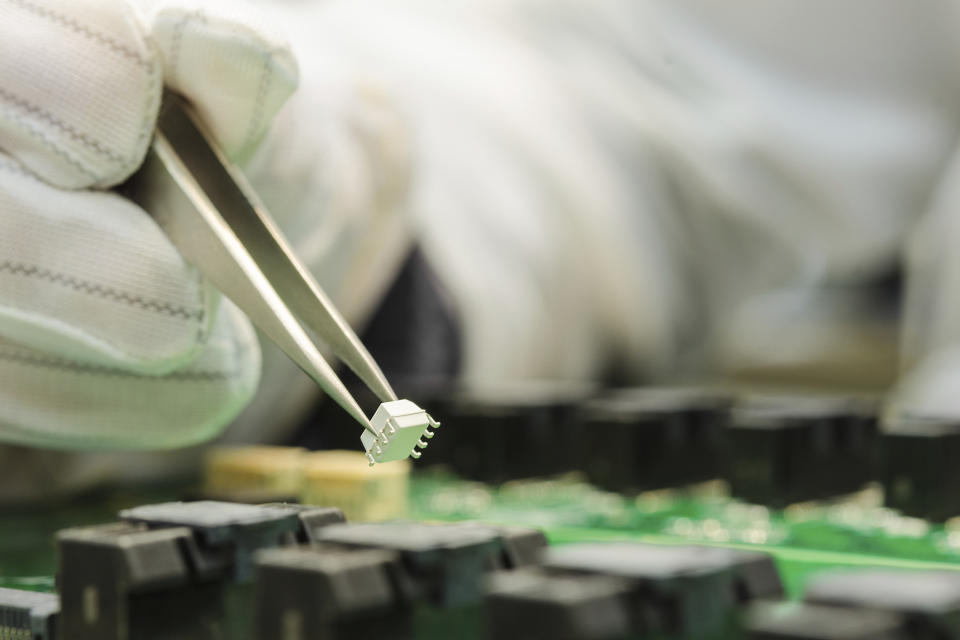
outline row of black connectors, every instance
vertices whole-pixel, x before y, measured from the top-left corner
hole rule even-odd
[[[212,502],[155,504],[126,511],[118,523],[62,531],[57,538],[59,558],[58,595],[0,589],[0,637],[37,640],[323,640],[365,638],[409,640],[443,639],[614,640],[721,638],[770,639],[922,640],[960,638],[960,573],[851,570],[823,574],[808,583],[803,602],[787,602],[774,559],[763,553],[702,546],[671,546],[630,543],[583,543],[549,547],[540,531],[466,523],[432,524],[410,522],[347,524],[336,509],[281,505],[254,506]]]
[[[582,471],[591,483],[608,490],[628,493],[685,486],[715,479],[726,480],[736,498],[773,507],[840,496],[862,489],[868,483],[883,483],[888,505],[912,516],[941,521],[960,514],[960,465],[953,463],[960,452],[960,421],[918,417],[879,427],[877,400],[860,397],[816,395],[759,395],[738,397],[690,388],[642,388],[611,391],[597,397],[556,387],[536,387],[486,396],[439,395],[425,405],[444,422],[444,437],[435,439],[419,466],[444,465],[465,478],[493,482]]]

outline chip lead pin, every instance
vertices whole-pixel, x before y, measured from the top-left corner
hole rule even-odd
[[[430,439],[428,428],[437,424],[424,410],[408,400],[400,400],[381,404],[371,420],[372,432],[364,432],[361,436],[361,441],[368,452],[372,450],[373,456],[377,462],[388,462],[412,457],[416,459],[420,457],[420,452],[414,450],[416,446],[427,447],[424,438]]]

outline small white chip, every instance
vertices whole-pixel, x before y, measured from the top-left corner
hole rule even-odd
[[[408,456],[417,459],[422,455],[418,449],[426,449],[429,440],[436,435],[428,429],[439,427],[439,423],[435,421],[422,409],[408,400],[398,400],[381,404],[371,420],[371,424],[378,437],[366,430],[360,437],[366,451],[366,457],[371,467],[378,462],[388,462],[406,459]]]

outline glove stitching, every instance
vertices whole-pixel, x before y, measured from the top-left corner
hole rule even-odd
[[[9,103],[42,121],[54,127],[64,133],[73,140],[90,149],[119,164],[127,164],[128,160],[105,146],[85,133],[79,131],[71,125],[59,119],[52,114],[38,106],[0,87],[0,98],[4,99]]]
[[[171,37],[171,51],[170,70],[173,82],[176,86],[180,87],[179,74],[179,69],[183,40],[185,35],[185,31],[190,22],[195,19],[206,22],[206,16],[201,8],[193,12],[185,14],[177,23],[174,27],[173,33]]]
[[[68,275],[32,265],[3,260],[0,264],[0,271],[13,275],[40,279],[69,288],[76,291],[96,296],[172,317],[181,317],[187,320],[197,318],[201,320],[201,327],[205,312],[205,307],[201,306],[199,310],[192,310],[184,306],[179,306],[166,302],[150,299],[92,282],[75,278]]]
[[[116,40],[106,35],[92,29],[67,16],[44,7],[39,6],[26,0],[5,0],[10,4],[68,29],[90,40],[103,46],[140,66],[149,67],[151,62],[135,51]]]
[[[232,380],[242,376],[239,367],[225,371],[178,371],[162,375],[141,374],[120,369],[90,365],[68,360],[44,357],[15,352],[0,352],[0,361],[40,368],[60,370],[79,374],[129,379],[159,381],[181,381],[220,382]]]
[[[197,345],[203,345],[208,334],[212,330],[212,326],[207,328],[207,312],[209,293],[204,283],[203,275],[191,267],[196,275],[193,280],[197,293],[197,299],[198,309],[194,314],[197,320],[197,328],[195,340]],[[169,237],[167,218],[165,214],[159,214],[153,216],[154,221],[161,230]]]
[[[13,275],[41,278],[55,284],[66,286],[79,292],[84,292],[104,298],[150,310],[173,317],[181,317],[188,320],[194,317],[197,321],[196,344],[203,344],[208,333],[206,325],[208,292],[204,286],[202,276],[198,273],[193,281],[197,291],[197,310],[192,310],[187,307],[174,305],[170,303],[146,298],[91,282],[77,279],[65,274],[31,265],[4,260],[0,265],[0,272],[4,271]],[[15,162],[0,160],[0,171],[4,171],[30,179],[39,181],[39,178]]]
[[[265,114],[266,99],[269,87],[274,75],[273,52],[269,51],[262,51],[263,67],[251,121],[242,148],[246,149],[256,141],[257,134],[261,127]]]
[[[96,181],[101,178],[92,172],[75,158],[70,155],[68,151],[46,135],[44,132],[34,127],[21,116],[14,111],[8,109],[4,109],[4,115],[15,124],[28,134],[37,139],[53,151],[58,156],[81,173],[91,179]]]
[[[200,345],[204,344],[207,336],[206,318],[207,300],[208,294],[201,274],[197,273],[194,282],[197,292],[197,298],[198,310],[196,313],[197,324],[196,343]]]
[[[149,89],[145,92],[142,112],[143,116],[135,144],[135,148],[140,149],[141,153],[134,158],[128,159],[122,163],[124,179],[134,172],[142,162],[147,145],[153,136],[163,92],[162,69],[159,57],[156,57],[157,63],[149,67],[147,85]],[[159,81],[157,75],[161,75]]]

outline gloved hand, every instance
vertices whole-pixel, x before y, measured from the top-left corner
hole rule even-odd
[[[907,270],[907,283],[901,335],[902,358],[901,363],[902,374],[887,404],[885,418],[890,425],[896,425],[906,418],[945,418],[956,420],[960,415],[960,287],[960,254],[956,251],[955,240],[960,227],[960,149],[954,153],[932,194],[928,208],[915,226],[904,251]]]
[[[187,265],[147,213],[109,190],[136,171],[150,142],[164,84],[185,95],[194,104],[229,156],[241,162],[254,151],[273,117],[297,85],[298,67],[285,42],[266,28],[259,13],[236,2],[160,2],[146,14],[123,0],[6,0],[0,3],[0,441],[72,449],[151,448],[180,446],[210,438],[247,404],[259,382],[260,350],[249,322]]]

